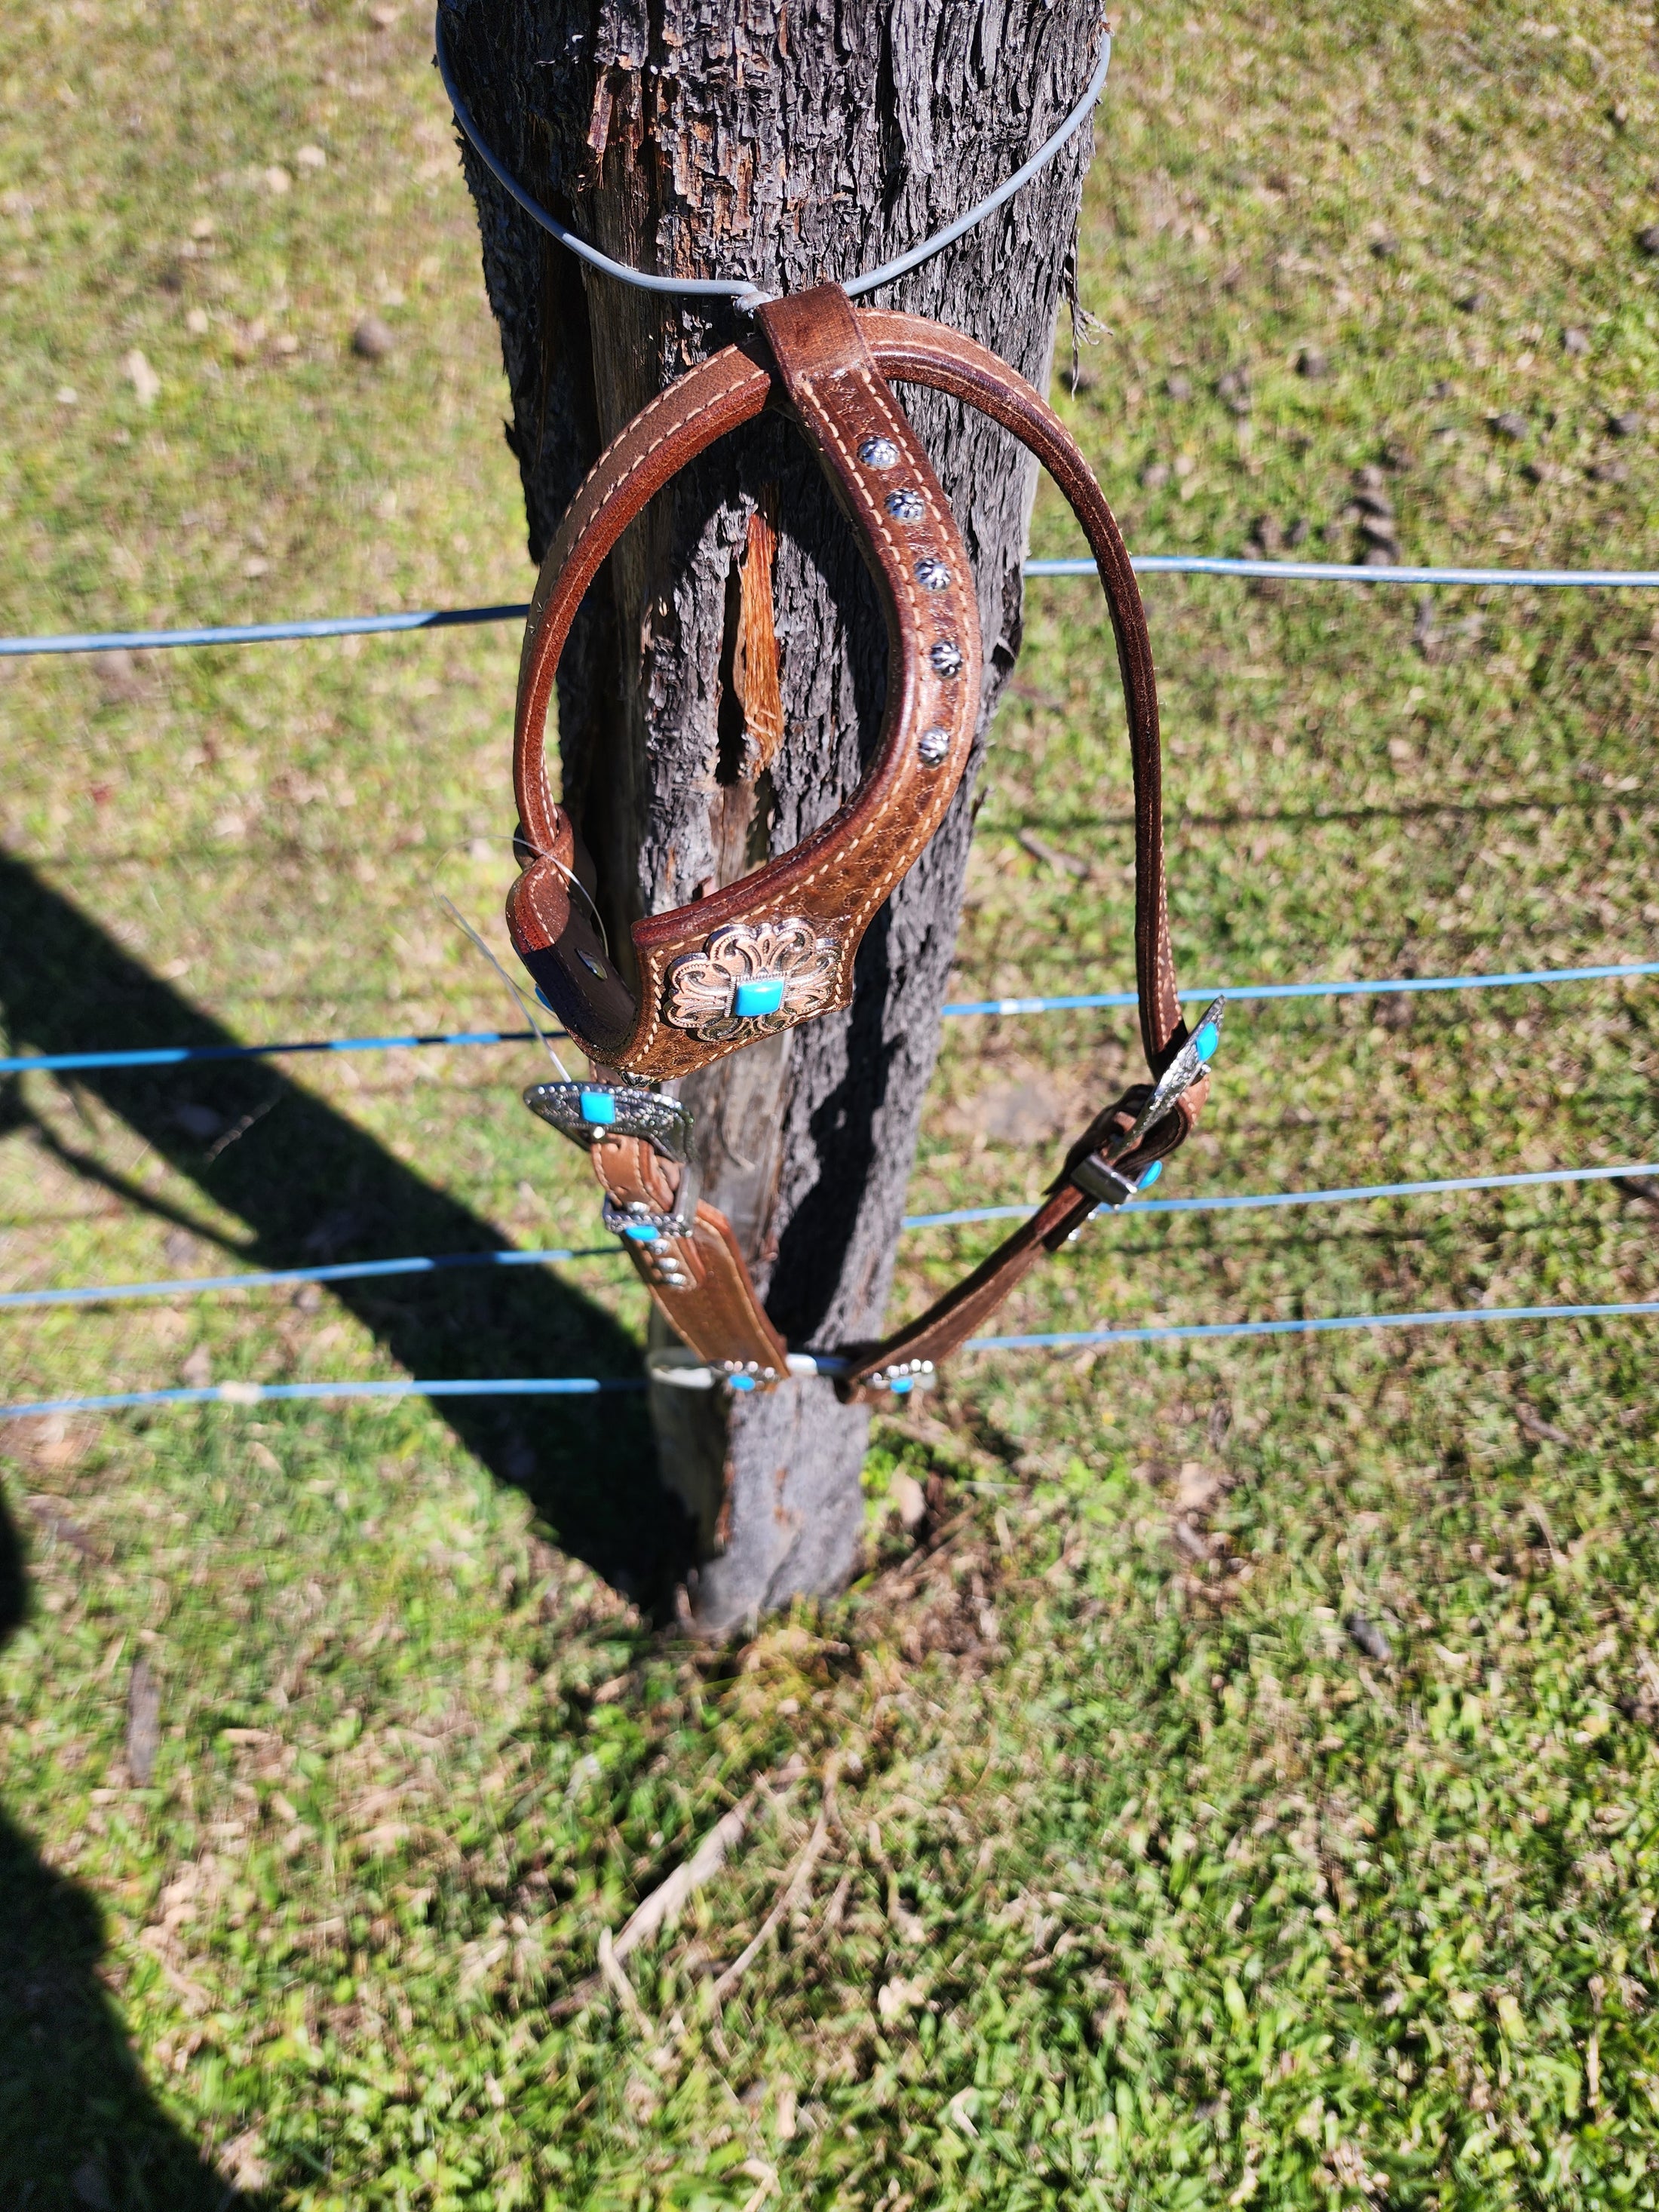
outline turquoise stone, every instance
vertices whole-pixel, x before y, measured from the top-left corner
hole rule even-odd
[[[755,1379],[746,1375],[734,1374],[728,1377],[731,1387],[733,1390],[744,1392],[752,1391],[756,1388]]]
[[[785,988],[784,978],[777,976],[759,976],[738,982],[735,989],[732,1004],[732,1013],[741,1018],[760,1018],[776,1013],[781,1008]]]
[[[892,1395],[904,1395],[908,1393],[914,1389],[914,1378],[909,1376],[902,1376],[892,1379],[890,1387]]]
[[[615,1096],[610,1091],[585,1090],[580,1096],[580,1112],[583,1121],[588,1124],[607,1126],[614,1124],[616,1118]]]
[[[1144,1190],[1152,1186],[1161,1177],[1164,1163],[1160,1160],[1154,1160],[1139,1180],[1138,1188]]]
[[[624,1237],[633,1241],[642,1243],[649,1243],[658,1240],[660,1232],[655,1226],[641,1224],[625,1227],[622,1232]]]
[[[1213,1022],[1206,1022],[1200,1029],[1194,1042],[1200,1060],[1208,1063],[1219,1047],[1219,1030]]]

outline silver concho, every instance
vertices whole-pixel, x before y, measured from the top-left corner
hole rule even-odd
[[[861,441],[859,449],[859,459],[867,467],[884,471],[896,465],[900,458],[899,449],[892,441],[884,436],[872,435]]]
[[[665,1212],[636,1201],[619,1203],[606,1194],[602,1201],[602,1218],[605,1229],[624,1240],[668,1276],[684,1272],[678,1258],[656,1250],[661,1238],[684,1237],[695,1224],[699,1184],[694,1167],[689,1162],[684,1166],[672,1209]]]
[[[929,556],[917,562],[915,572],[918,582],[928,592],[941,592],[949,588],[951,581],[951,571],[945,562]]]
[[[901,522],[912,523],[921,521],[926,516],[926,504],[921,494],[913,488],[903,488],[889,494],[884,502],[888,514]]]
[[[924,765],[931,769],[940,765],[948,756],[951,741],[949,731],[941,726],[933,726],[923,732],[917,742],[918,756]]]
[[[963,657],[958,647],[952,641],[946,640],[934,644],[930,650],[929,658],[932,667],[941,677],[953,678],[960,675],[964,665]]]
[[[842,949],[836,939],[818,936],[806,921],[790,918],[725,926],[711,934],[701,951],[683,955],[672,963],[666,975],[664,1015],[668,1023],[708,1042],[759,1038],[823,1011],[833,997]]]
[[[902,1396],[913,1391],[932,1390],[937,1384],[933,1363],[918,1358],[891,1363],[864,1378],[866,1388],[887,1390],[894,1395]]]
[[[676,1100],[634,1086],[599,1083],[550,1082],[530,1086],[522,1096],[529,1109],[586,1150],[600,1136],[641,1137],[668,1159],[683,1164],[688,1158],[693,1124],[691,1112]]]

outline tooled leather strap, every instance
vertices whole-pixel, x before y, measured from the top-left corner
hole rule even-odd
[[[1154,1075],[1162,1073],[1188,1040],[1179,1005],[1169,931],[1161,802],[1161,760],[1155,675],[1143,605],[1125,545],[1106,500],[1071,434],[1034,388],[1000,359],[962,334],[921,319],[874,311],[863,317],[877,358],[888,375],[947,391],[994,417],[1036,454],[1072,506],[1094,553],[1114,629],[1130,737],[1136,825],[1136,960],[1139,1018],[1144,1048]],[[1137,1085],[1079,1139],[1048,1200],[975,1270],[926,1313],[858,1358],[840,1387],[846,1396],[864,1395],[872,1378],[939,1364],[985,1322],[1044,1253],[1059,1249],[1100,1201],[1070,1182],[1073,1171],[1101,1147],[1114,1123],[1127,1129],[1147,1095]],[[1176,1101],[1171,1113],[1114,1165],[1131,1184],[1186,1140],[1208,1096],[1208,1076],[1202,1073]]]
[[[971,752],[981,701],[981,653],[972,573],[954,519],[921,446],[869,353],[860,319],[840,289],[829,285],[763,307],[758,313],[787,402],[844,507],[879,587],[890,633],[887,704],[876,758],[851,799],[792,850],[734,885],[633,927],[638,998],[615,969],[586,900],[571,888],[575,858],[570,826],[551,799],[545,764],[545,718],[559,656],[583,592],[623,528],[659,486],[726,430],[757,413],[775,391],[767,369],[738,349],[716,356],[642,411],[596,465],[562,524],[538,580],[521,665],[515,745],[515,781],[524,842],[538,856],[513,888],[507,915],[515,945],[549,1003],[585,1051],[641,1081],[672,1080],[778,1030],[851,1003],[854,954],[867,926],[942,821]]]
[[[787,1373],[787,1349],[764,1314],[729,1224],[720,1210],[699,1202],[684,1229],[660,1228],[646,1241],[624,1233],[623,1242],[640,1276],[673,1328],[706,1364],[735,1379],[765,1388]],[[649,1142],[636,1136],[601,1138],[591,1146],[590,1158],[605,1194],[618,1209],[641,1208],[659,1216],[672,1214],[679,1192],[679,1176],[686,1172],[660,1159]]]
[[[1109,507],[1071,435],[1031,385],[963,334],[918,318],[872,311],[854,317],[877,373],[951,392],[1002,423],[1043,462],[1077,514],[1095,555],[1115,631],[1127,717],[1136,805],[1136,977],[1143,1043],[1155,1077],[1191,1048],[1177,999],[1167,921],[1156,684],[1143,607],[1127,552]],[[574,865],[571,829],[549,795],[541,744],[556,655],[582,591],[624,525],[658,487],[720,434],[759,412],[766,397],[765,371],[733,348],[693,372],[644,412],[597,465],[548,556],[532,610],[521,677],[517,767],[521,820],[532,843],[568,870]],[[1070,1179],[1139,1114],[1148,1091],[1136,1085],[1075,1144],[1048,1201],[951,1293],[881,1344],[854,1355],[840,1388],[860,1397],[951,1352],[999,1306],[1042,1253],[1060,1246],[1101,1200]],[[691,1279],[660,1282],[665,1261],[634,1247],[635,1260],[668,1319],[702,1359],[729,1372],[780,1369],[783,1346],[765,1316],[723,1217],[699,1205],[693,1233],[665,1247],[668,1272]],[[532,955],[556,949],[605,982],[605,956],[558,869],[540,862],[521,877],[508,909],[516,943],[558,1011],[567,1011],[549,984],[555,963]],[[806,296],[769,310],[791,396],[811,430],[828,325],[806,313]],[[1208,1093],[1204,1073],[1107,1172],[1136,1179],[1185,1140]],[[692,915],[707,930],[721,899],[750,914],[749,895],[805,848],[712,900],[635,927],[642,975],[649,932]],[[869,791],[868,784],[818,836],[837,833]],[[761,1031],[750,1028],[718,1045],[731,1050]],[[892,682],[883,759],[892,750]],[[610,1178],[596,1146],[594,1161],[609,1188]],[[894,660],[902,668],[901,629]]]
[[[1186,1034],[1178,1004],[1169,930],[1162,820],[1159,720],[1153,657],[1139,589],[1117,523],[1085,458],[1063,423],[1035,388],[1006,363],[965,335],[921,318],[872,310],[861,317],[874,356],[884,374],[900,382],[914,381],[949,393],[994,418],[1036,455],[1072,507],[1095,557],[1114,631],[1126,708],[1133,776],[1136,828],[1135,944],[1139,1018],[1144,1050],[1154,1074],[1160,1073]]]

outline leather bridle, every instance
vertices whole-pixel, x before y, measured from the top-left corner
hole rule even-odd
[[[1189,1035],[1180,1012],[1166,918],[1156,679],[1139,592],[1115,521],[1075,441],[1032,386],[969,337],[915,316],[854,309],[837,287],[824,286],[757,307],[762,342],[726,348],[651,401],[603,453],[575,496],[540,570],[521,657],[514,756],[523,869],[507,901],[511,938],[545,1002],[594,1065],[590,1083],[533,1085],[526,1103],[591,1152],[606,1212],[669,1322],[708,1371],[738,1389],[772,1387],[792,1370],[724,1215],[696,1197],[690,1112],[663,1087],[763,1036],[850,1003],[856,950],[867,926],[941,823],[969,761],[981,702],[981,647],[970,565],[947,501],[888,380],[945,391],[993,417],[1038,456],[1072,505],[1094,553],[1115,631],[1130,737],[1136,821],[1136,964],[1141,1037],[1152,1078],[1103,1111],[1073,1146],[1044,1204],[975,1271],[921,1317],[883,1341],[796,1364],[833,1371],[846,1397],[927,1387],[937,1365],[998,1307],[1040,1255],[1064,1244],[1098,1205],[1120,1206],[1154,1177],[1197,1121],[1220,1031],[1219,1000]],[[851,799],[789,852],[724,890],[633,925],[637,993],[617,973],[578,872],[575,831],[548,785],[544,726],[559,659],[583,595],[628,524],[690,461],[769,406],[788,412],[808,440],[848,517],[879,588],[890,635],[886,715],[873,761]]]

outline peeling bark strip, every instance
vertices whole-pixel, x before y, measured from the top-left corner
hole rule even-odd
[[[446,30],[461,82],[497,154],[548,206],[618,259],[659,272],[750,278],[772,293],[857,273],[916,243],[1010,175],[1060,121],[1085,87],[1099,45],[1099,0],[873,0],[860,9],[733,0],[446,0]],[[626,947],[631,922],[730,883],[821,823],[854,788],[878,727],[884,690],[884,630],[874,591],[817,465],[788,424],[763,420],[687,471],[623,540],[573,634],[558,685],[564,802],[578,820],[613,948]],[[971,819],[972,769],[942,830],[864,940],[853,1008],[738,1054],[690,1081],[705,1194],[732,1219],[777,1327],[795,1345],[832,1344],[878,1335],[951,961]],[[532,556],[539,557],[599,446],[673,376],[738,332],[733,319],[587,275],[508,199],[464,146],[514,410],[507,434],[524,479]],[[707,1554],[690,1595],[702,1625],[716,1632],[845,1580],[858,1544],[866,1416],[817,1381],[728,1403],[721,1394],[653,1393],[665,1478],[687,1503]],[[878,304],[929,315],[970,333],[1043,388],[1091,137],[1083,131],[1045,173],[969,236],[883,293]],[[1033,464],[997,427],[933,393],[902,394],[954,507],[975,567],[987,652],[986,720],[1017,653]]]

